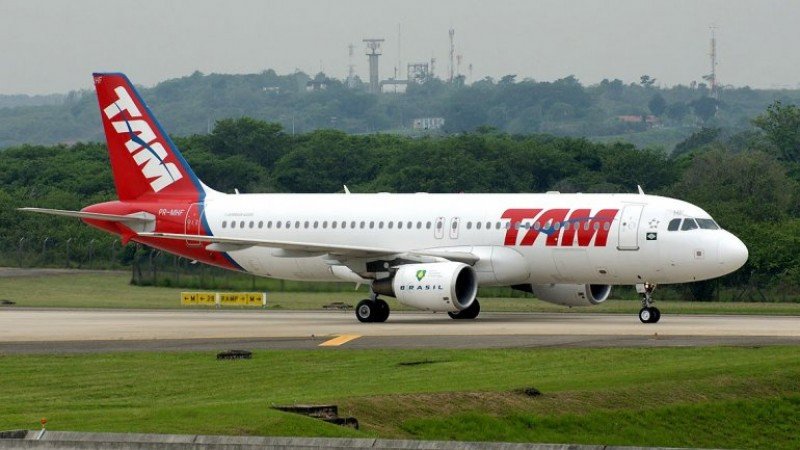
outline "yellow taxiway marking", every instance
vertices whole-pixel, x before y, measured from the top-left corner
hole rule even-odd
[[[318,345],[320,346],[339,346],[356,339],[362,336],[358,335],[341,335],[337,337],[332,339],[330,339]]]

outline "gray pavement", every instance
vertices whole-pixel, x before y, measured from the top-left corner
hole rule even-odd
[[[722,345],[750,346],[755,345],[800,345],[800,318],[787,316],[757,316],[663,315],[659,324],[641,324],[635,315],[523,313],[485,313],[473,321],[453,321],[444,314],[420,313],[393,313],[388,322],[377,324],[360,324],[351,312],[315,312],[252,310],[226,311],[204,310],[68,310],[8,308],[0,310],[0,353],[73,353],[119,351],[175,351],[220,350],[233,348],[256,349],[312,349],[337,336],[350,336],[337,348],[497,348],[520,347],[644,347]]]

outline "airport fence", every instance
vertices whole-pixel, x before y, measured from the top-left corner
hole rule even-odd
[[[20,238],[0,238],[0,266],[26,268],[56,268],[106,270],[130,270],[132,284],[197,289],[215,289],[304,292],[336,292],[353,291],[353,283],[321,283],[270,279],[210,266],[199,263],[136,243],[122,245],[119,239],[78,238],[60,239],[49,236],[25,236]],[[745,275],[740,274],[734,279],[722,279],[684,285],[665,286],[659,287],[659,299],[687,299],[725,301],[800,302],[800,286],[789,276],[772,276],[752,272]],[[524,293],[506,288],[482,288],[480,295],[484,297],[525,297]],[[635,289],[626,287],[616,287],[613,291],[613,298],[636,298]],[[361,291],[368,292],[368,286],[361,286]]]

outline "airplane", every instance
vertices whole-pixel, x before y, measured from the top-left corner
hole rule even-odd
[[[391,313],[388,304],[378,296],[394,297],[401,304],[422,310],[447,313],[452,319],[475,319],[480,313],[479,286],[506,286],[531,293],[541,300],[570,307],[597,305],[608,299],[613,285],[635,285],[641,296],[640,322],[657,323],[661,315],[651,296],[656,285],[691,282],[723,276],[745,265],[749,250],[737,237],[721,228],[705,210],[681,200],[646,194],[639,188],[638,194],[525,194],[349,193],[303,194],[229,194],[216,191],[201,182],[127,77],[119,72],[93,74],[118,199],[72,211],[36,208],[20,208],[28,211],[80,218],[86,224],[119,236],[124,244],[133,241],[206,264],[265,277],[294,280],[350,282],[372,286],[370,297],[359,302],[354,312],[360,322],[385,322]]]

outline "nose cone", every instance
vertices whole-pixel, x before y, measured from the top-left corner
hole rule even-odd
[[[720,263],[727,271],[727,273],[733,272],[743,266],[747,261],[749,254],[748,250],[744,243],[737,237],[732,234],[728,233],[729,234],[719,241],[719,259]]]

